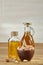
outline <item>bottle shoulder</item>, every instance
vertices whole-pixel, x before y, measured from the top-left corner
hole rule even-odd
[[[12,37],[7,40],[9,41],[17,41],[21,40],[17,37]]]

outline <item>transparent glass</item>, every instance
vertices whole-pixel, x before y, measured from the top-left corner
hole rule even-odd
[[[14,60],[12,59],[16,60],[20,60],[20,59],[17,52],[17,47],[21,45],[19,44],[21,44],[17,34],[15,33],[17,32],[13,32],[10,39],[8,41],[8,55],[9,59],[10,59]]]
[[[34,54],[34,50],[35,46],[33,37],[34,33],[34,30],[31,26],[30,28],[30,23],[25,23],[24,26],[25,24],[24,30],[24,34],[21,40],[21,44],[22,42],[21,47],[18,47],[17,51],[18,49],[18,54],[21,60],[21,61],[26,60],[30,61]]]

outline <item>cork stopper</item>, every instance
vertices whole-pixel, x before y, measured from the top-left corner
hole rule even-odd
[[[28,22],[27,22],[23,24],[26,25],[27,27],[32,24]]]
[[[12,31],[11,34],[11,36],[17,36],[18,34],[18,32],[16,31]]]

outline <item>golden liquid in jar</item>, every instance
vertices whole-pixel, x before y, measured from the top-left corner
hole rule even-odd
[[[8,44],[8,57],[12,59],[13,59],[17,58],[15,59],[19,60],[19,57],[17,51],[17,47],[21,45],[22,44],[18,41],[10,41]]]

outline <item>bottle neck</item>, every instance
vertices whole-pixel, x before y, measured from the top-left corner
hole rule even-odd
[[[24,27],[24,32],[27,33],[27,32],[30,33],[31,32],[30,27]]]

